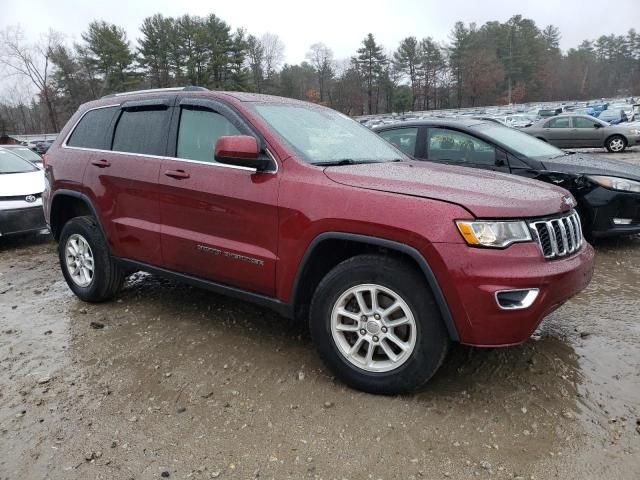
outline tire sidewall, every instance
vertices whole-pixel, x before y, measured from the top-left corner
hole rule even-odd
[[[95,222],[87,217],[75,217],[65,224],[61,232],[58,247],[58,252],[61,269],[64,277],[69,287],[77,297],[85,301],[93,302],[100,301],[104,293],[107,288],[109,263],[109,254],[105,247],[105,243],[101,232]],[[75,234],[81,235],[90,246],[94,260],[94,273],[91,283],[85,287],[76,284],[71,277],[66,263],[65,252],[68,238]]]
[[[423,279],[414,272],[407,269],[399,270],[385,266],[360,264],[340,271],[335,270],[328,274],[318,288],[311,307],[310,324],[311,333],[320,355],[334,373],[347,384],[372,393],[400,393],[413,390],[426,382],[438,368],[448,347],[448,336],[445,331],[439,311],[431,294]],[[349,362],[343,355],[336,344],[331,331],[331,313],[336,302],[345,291],[355,286],[369,283],[374,283],[391,289],[406,302],[416,321],[416,343],[412,354],[400,367],[388,372],[369,372],[361,369]]]

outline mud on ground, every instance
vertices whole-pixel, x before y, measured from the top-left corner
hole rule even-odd
[[[99,305],[83,304],[72,295],[59,272],[55,245],[47,236],[0,240],[0,479],[102,479],[209,478],[436,479],[442,478],[637,479],[640,475],[640,237],[598,243],[595,276],[589,288],[548,317],[537,334],[523,346],[504,349],[454,348],[443,367],[424,391],[408,396],[384,397],[355,392],[333,379],[315,354],[305,328],[257,307],[145,274],[133,275],[116,301]]]

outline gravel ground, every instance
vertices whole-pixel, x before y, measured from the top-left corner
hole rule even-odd
[[[133,275],[116,301],[98,305],[83,304],[73,296],[59,273],[55,244],[46,236],[0,240],[0,479],[20,479],[289,478],[356,479],[523,478],[638,479],[640,463],[640,236],[596,244],[596,271],[591,287],[548,317],[530,341],[519,347],[503,349],[454,348],[440,371],[424,391],[409,396],[381,397],[350,390],[332,378],[317,358],[305,328],[257,307],[141,273]],[[640,150],[611,157],[640,163]]]

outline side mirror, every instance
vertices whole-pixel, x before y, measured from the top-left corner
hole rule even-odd
[[[271,164],[270,159],[261,158],[256,138],[252,136],[244,135],[238,135],[236,136],[221,136],[217,141],[215,146],[214,157],[217,162],[225,164],[245,167],[254,169],[261,171],[267,170]]]
[[[602,127],[600,124],[596,123],[594,123],[594,128],[598,129]]]

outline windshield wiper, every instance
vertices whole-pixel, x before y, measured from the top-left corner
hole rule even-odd
[[[402,162],[403,160],[399,158],[386,161],[364,160],[356,160],[347,158],[345,159],[336,160],[332,161],[314,162],[313,165],[324,166],[334,166],[353,165],[362,164],[383,163],[398,162]]]

